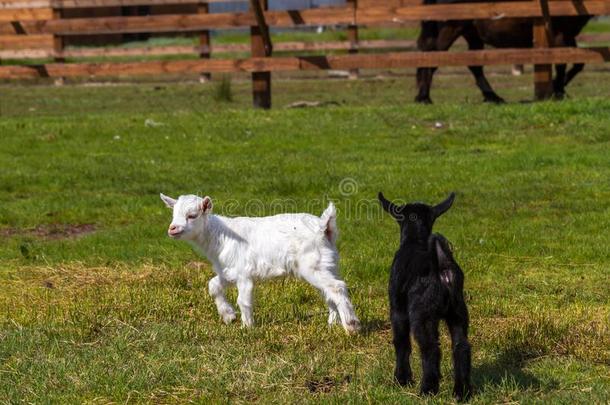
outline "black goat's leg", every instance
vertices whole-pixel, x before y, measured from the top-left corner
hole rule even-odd
[[[497,95],[484,75],[484,71],[483,66],[468,66],[475,79],[477,85],[482,93],[485,102],[500,103],[505,103],[504,99]],[[467,42],[469,50],[480,50],[484,49],[484,44],[473,25],[468,25],[464,30],[463,36]]]
[[[438,393],[440,376],[440,363],[441,357],[438,328],[438,320],[428,319],[414,324],[413,331],[414,336],[419,346],[421,354],[423,373],[420,391],[422,395],[430,394],[434,394]]]
[[[413,383],[412,371],[410,365],[411,346],[409,322],[407,315],[395,310],[391,314],[391,318],[393,337],[393,344],[395,349],[396,361],[394,376],[397,383],[401,385],[407,385]]]
[[[418,50],[423,51],[443,51],[449,49],[455,41],[461,34],[461,24],[457,23],[422,22],[421,27],[421,32],[418,38],[417,43]],[[417,69],[416,78],[418,94],[414,100],[419,103],[431,104],[430,92],[433,76],[438,67],[423,67]]]
[[[466,399],[472,392],[470,383],[471,361],[471,347],[467,337],[468,331],[468,311],[462,297],[454,308],[447,320],[447,325],[451,336],[453,357],[454,379],[454,385],[453,394],[459,400]]]

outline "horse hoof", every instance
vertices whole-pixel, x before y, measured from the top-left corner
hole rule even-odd
[[[424,104],[432,104],[432,100],[428,97],[417,96],[415,99],[416,104],[417,103]]]
[[[484,102],[488,103],[501,104],[505,104],[506,102],[504,99],[496,95],[492,95],[490,96],[485,96]]]

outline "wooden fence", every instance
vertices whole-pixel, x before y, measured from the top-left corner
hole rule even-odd
[[[373,2],[369,0],[347,0],[346,6],[300,10],[268,10],[266,0],[250,0],[250,11],[238,13],[209,13],[208,3],[221,0],[0,0],[0,57],[53,57],[54,63],[0,66],[0,78],[11,79],[50,77],[145,75],[191,73],[208,75],[215,72],[247,72],[252,73],[254,106],[266,108],[271,107],[271,72],[285,71],[335,69],[347,70],[355,74],[360,69],[511,64],[535,64],[535,94],[539,98],[548,97],[552,91],[550,63],[602,63],[610,60],[610,47],[576,48],[549,48],[549,20],[551,16],[610,15],[610,0],[535,0],[442,5],[415,5],[412,0],[390,0]],[[389,52],[369,54],[359,51],[372,48],[413,48],[412,41],[358,41],[358,26],[400,26],[426,20],[495,19],[527,16],[534,20],[534,49],[505,49],[453,52]],[[199,47],[166,47],[150,49],[64,49],[65,40],[79,36],[90,36],[147,33],[188,32],[199,36]],[[308,44],[299,43],[273,44],[269,32],[270,27],[329,26],[346,26],[349,40],[341,42]],[[212,59],[210,30],[249,28],[251,57],[238,59]],[[201,59],[189,60],[90,63],[65,63],[65,58],[100,56],[125,56],[176,54],[197,52]],[[81,16],[89,10],[109,10],[137,6],[189,7],[186,12],[176,13],[173,7],[170,14]],[[309,56],[272,56],[273,51],[324,51],[333,49],[348,49],[348,54]],[[78,9],[80,14],[67,14]]]

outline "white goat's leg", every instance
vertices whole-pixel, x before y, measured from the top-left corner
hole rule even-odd
[[[250,327],[254,325],[254,320],[252,312],[253,310],[253,283],[252,279],[243,277],[237,280],[237,284],[238,294],[237,303],[240,309],[241,313],[241,319],[243,327]]]
[[[346,284],[341,280],[337,279],[335,275],[329,271],[319,270],[317,276],[319,288],[325,297],[326,297],[335,304],[343,328],[349,333],[356,332],[360,329],[360,323],[356,315],[352,304],[350,300]]]
[[[336,306],[333,301],[329,300],[325,300],[328,306],[329,312],[328,321],[328,325],[331,325],[336,324],[339,316]]]
[[[349,333],[359,331],[360,324],[348,295],[348,291],[345,283],[336,276],[333,271],[314,267],[300,269],[300,275],[308,282],[319,290],[322,294],[329,307],[329,324],[333,315],[333,306],[335,314],[338,313],[343,328]]]
[[[227,300],[225,296],[225,292],[226,282],[218,276],[214,276],[210,281],[208,285],[209,289],[209,294],[214,300],[217,307],[218,312],[224,322],[227,324],[231,323],[236,317],[234,308],[230,304]]]

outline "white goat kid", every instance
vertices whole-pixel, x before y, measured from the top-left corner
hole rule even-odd
[[[252,312],[253,300],[253,284],[255,279],[263,279],[294,274],[303,278],[321,292],[329,309],[328,323],[333,325],[339,319],[346,332],[356,332],[359,328],[359,323],[350,300],[345,282],[338,276],[338,253],[335,242],[338,232],[336,224],[336,210],[331,202],[320,218],[307,214],[283,214],[267,217],[241,217],[231,218],[211,214],[212,204],[210,197],[203,198],[193,195],[180,196],[177,200],[161,194],[161,198],[169,208],[173,209],[173,219],[168,231],[169,237],[187,241],[210,261],[216,274],[209,282],[209,292],[216,304],[219,314],[227,325],[235,319],[235,311],[225,297],[225,288],[230,284],[236,284],[238,291],[237,303],[241,311],[242,325],[248,327],[254,324]]]

